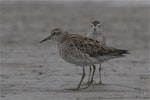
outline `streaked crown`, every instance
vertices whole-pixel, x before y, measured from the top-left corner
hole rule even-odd
[[[51,35],[39,42],[41,43],[45,41],[49,40],[53,38],[57,39],[58,38],[62,36],[64,32],[63,33],[63,29],[59,28],[56,28],[51,31]]]
[[[51,35],[58,35],[62,33],[63,31],[64,30],[60,28],[56,28],[51,31]]]

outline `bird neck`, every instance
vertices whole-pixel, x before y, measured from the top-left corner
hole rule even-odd
[[[100,36],[104,36],[102,32],[102,30],[98,29],[100,30],[94,30],[96,31],[92,30],[93,31],[89,33],[94,33],[92,35],[96,36],[94,37]]]
[[[57,41],[60,43],[68,38],[69,34],[68,32],[64,32]]]

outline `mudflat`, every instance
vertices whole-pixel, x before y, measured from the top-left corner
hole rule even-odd
[[[150,67],[150,29],[149,31],[150,23],[150,19],[149,15],[150,7],[145,5],[117,5],[112,5],[111,2],[61,2],[39,1],[28,1],[24,2],[18,1],[11,2],[3,1],[0,4],[1,19],[0,32],[0,60],[0,75],[1,79],[0,86],[1,91],[0,96],[1,100],[93,100],[106,99],[104,100],[113,99],[124,99],[128,100],[133,99],[141,100],[146,99],[150,99]],[[93,20],[100,20],[102,23],[103,32],[107,39],[108,45],[122,49],[128,49],[132,53],[123,58],[115,59],[109,61],[102,64],[102,80],[106,85],[102,86],[96,85],[84,90],[74,91],[65,90],[68,88],[76,87],[81,77],[82,69],[78,66],[73,65],[66,62],[59,57],[56,46],[55,41],[49,41],[42,44],[38,43],[49,35],[51,30],[56,27],[63,27],[71,33],[84,35],[90,27],[90,22]],[[99,81],[98,66],[96,72],[94,79],[95,81]],[[86,68],[86,73],[88,73],[88,68]],[[88,80],[84,80],[85,83]]]

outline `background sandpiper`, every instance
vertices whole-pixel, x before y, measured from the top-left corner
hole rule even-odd
[[[91,27],[89,31],[86,35],[86,37],[89,37],[98,41],[101,41],[99,42],[103,45],[106,45],[106,39],[104,35],[103,34],[101,26],[102,23],[99,21],[95,20],[91,22],[90,27]],[[99,77],[100,79],[98,84],[103,84],[101,80],[101,64],[99,64]],[[88,82],[90,82],[90,78],[91,72],[92,67],[90,65],[89,77],[88,78]]]

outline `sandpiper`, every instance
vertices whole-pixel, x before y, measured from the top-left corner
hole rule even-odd
[[[85,75],[85,72],[84,67],[90,66],[94,66],[94,64],[99,64],[103,62],[107,61],[113,58],[123,57],[124,55],[122,54],[128,54],[128,50],[115,49],[115,48],[109,46],[103,45],[100,42],[90,38],[75,34],[70,34],[66,31],[60,28],[56,28],[51,31],[51,35],[46,38],[39,43],[41,43],[47,40],[54,39],[56,40],[58,44],[57,43],[58,50],[60,55],[66,62],[74,64],[82,67],[83,71],[82,77],[77,87],[78,88],[72,89],[75,90],[79,90]],[[91,86],[90,85],[89,83],[87,87]],[[92,76],[94,74],[93,72]]]
[[[104,35],[103,34],[101,26],[101,22],[96,20],[95,20],[91,22],[90,27],[91,27],[89,31],[86,35],[86,37],[89,37],[98,41],[101,41],[99,42],[103,45],[106,45],[106,39]],[[99,64],[99,75],[100,79],[98,84],[101,84],[99,85],[103,84],[101,80],[101,64]],[[88,80],[87,85],[90,81],[90,79],[91,71],[92,67],[90,65],[90,68]],[[92,81],[94,80],[92,79],[91,79]]]

